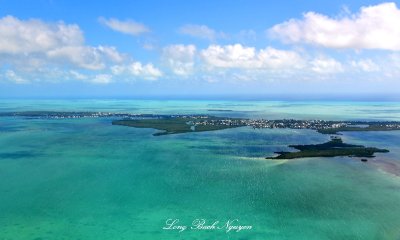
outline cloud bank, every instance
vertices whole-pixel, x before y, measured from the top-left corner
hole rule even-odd
[[[143,64],[137,61],[133,61],[127,54],[120,53],[114,46],[94,46],[86,45],[83,32],[77,24],[67,24],[61,21],[60,22],[50,23],[35,19],[22,20],[12,16],[7,16],[0,19],[0,73],[3,69],[2,77],[16,83],[27,83],[31,79],[57,81],[64,79],[73,79],[103,84],[112,82],[112,75],[111,66],[135,64],[135,71],[128,72],[126,78],[133,77],[133,78],[156,79],[162,76],[161,71],[151,64]]]
[[[153,50],[151,54],[141,57],[151,57],[151,62],[142,62],[129,54],[120,52],[115,46],[100,45],[94,46],[86,43],[83,31],[77,24],[69,24],[61,21],[49,22],[37,19],[21,19],[11,16],[0,17],[0,80],[21,84],[43,81],[52,82],[72,80],[97,84],[111,84],[119,81],[156,80],[163,78],[167,80],[177,80],[182,79],[194,81],[204,80],[208,83],[238,81],[301,81],[311,80],[334,81],[383,79],[389,82],[400,77],[400,27],[400,11],[395,3],[384,3],[360,8],[359,12],[332,17],[313,12],[306,12],[301,19],[292,19],[271,27],[268,33],[290,45],[269,45],[265,39],[255,44],[257,33],[253,30],[244,30],[240,32],[241,37],[226,38],[226,34],[215,30],[208,26],[186,24],[179,29],[179,33],[193,37],[208,40],[212,43],[194,41],[198,46],[184,38],[182,42],[167,42]],[[130,20],[121,21],[115,18],[99,18],[100,23],[116,31],[136,37],[151,31],[146,25]],[[341,49],[354,49],[363,51],[345,51]],[[298,44],[306,44],[317,47],[302,46]],[[239,40],[240,38],[253,40],[251,41]],[[131,54],[137,56],[134,48]]]

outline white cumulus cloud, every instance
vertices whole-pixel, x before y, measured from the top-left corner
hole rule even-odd
[[[90,82],[97,84],[108,84],[112,82],[112,75],[108,74],[97,74],[99,75],[95,75],[93,79],[92,78]]]
[[[10,80],[15,83],[20,84],[28,83],[28,81],[14,72],[13,70],[7,70],[5,73],[5,77],[9,80]]]
[[[12,16],[7,16],[0,19],[0,62],[5,62],[19,68],[27,69],[30,67],[36,69],[42,66],[56,65],[58,63],[63,65],[66,64],[75,67],[93,70],[103,69],[107,62],[119,62],[123,61],[124,56],[113,47],[103,46],[94,47],[85,45],[83,34],[79,26],[72,24],[66,24],[62,22],[51,23],[47,23],[37,19],[21,20]]]
[[[300,55],[294,51],[280,50],[270,47],[259,50],[253,47],[246,47],[239,44],[227,45],[222,46],[218,45],[212,45],[201,51],[201,56],[205,63],[212,67],[225,68],[257,69],[271,69],[294,68],[301,68],[304,62]]]
[[[80,80],[88,82],[106,84],[112,82],[113,71],[110,66],[119,65],[127,65],[133,61],[127,54],[120,53],[115,47],[109,46],[94,46],[86,45],[83,34],[78,25],[61,22],[50,23],[37,19],[22,20],[12,16],[7,16],[0,19],[0,75],[11,82],[20,83],[46,81],[54,82],[66,80]],[[162,76],[162,72],[150,63],[144,65],[136,60],[136,65],[131,71],[133,75],[141,76],[146,79],[155,79]],[[1,69],[2,66],[8,67]]]
[[[171,70],[174,74],[184,76],[189,75],[193,72],[195,56],[196,56],[196,46],[191,45],[176,44],[178,45],[172,45],[164,47],[162,54],[162,59]]]
[[[341,72],[345,71],[341,63],[334,59],[329,57],[318,57],[314,59],[310,62],[310,64],[311,70],[317,73],[325,74],[329,74]]]
[[[100,70],[105,68],[107,62],[119,63],[123,61],[124,59],[123,55],[117,51],[114,47],[110,47],[100,46],[96,47],[86,46],[67,46],[48,51],[47,55],[51,60],[55,59],[61,61],[65,61],[61,63],[70,63],[81,68],[92,70]]]
[[[354,60],[350,62],[351,66],[362,71],[367,72],[373,72],[380,71],[380,67],[374,62],[370,59],[362,59],[356,61]]]
[[[114,75],[121,75],[132,76],[146,80],[156,80],[161,77],[163,76],[163,74],[160,69],[156,68],[153,64],[149,63],[147,64],[143,64],[140,62],[132,62],[132,63],[124,65],[115,65],[111,67],[111,70]]]
[[[276,25],[269,29],[269,33],[278,38],[288,43],[304,43],[331,48],[375,49],[393,50],[397,51],[400,50],[400,12],[395,3],[391,2],[370,6],[362,7],[358,13],[350,15],[333,18],[325,15],[313,12],[308,12],[304,14],[303,19],[292,19],[283,23]]]
[[[115,31],[130,35],[137,36],[144,33],[150,32],[150,29],[145,25],[132,20],[126,20],[124,21],[113,18],[107,19],[103,17],[99,17],[99,22],[110,28]]]
[[[72,78],[78,80],[86,80],[88,77],[85,75],[76,71],[72,70],[70,70],[69,73],[71,77]]]
[[[66,47],[58,48],[47,52],[47,56],[51,59],[56,59],[61,61],[61,62],[65,61],[65,63],[70,63],[79,67],[92,70],[102,70],[105,66],[97,49],[92,47],[80,46],[68,46]]]
[[[78,26],[74,24],[70,24],[68,25],[62,22],[53,23],[49,24],[37,19],[21,20],[12,16],[7,16],[0,19],[0,54],[23,54],[36,53],[50,50],[64,46],[79,46],[83,44],[84,40],[82,32]]]

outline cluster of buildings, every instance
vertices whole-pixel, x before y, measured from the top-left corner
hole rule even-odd
[[[22,112],[4,113],[0,116],[19,116],[31,118],[35,118],[56,119],[60,119],[83,118],[91,118],[108,117],[129,118],[134,119],[134,118],[154,116],[155,115],[139,114],[120,113],[106,112],[62,112],[42,111],[34,111],[30,112]]]
[[[83,118],[87,118],[108,117],[112,117],[117,115],[119,115],[114,113],[100,112],[36,112],[28,113],[30,112],[26,113],[20,113],[13,115],[16,116],[21,116],[33,118],[37,118],[56,119],[68,119]],[[118,114],[122,116],[124,115],[122,114]]]
[[[303,129],[312,129],[316,130],[327,129],[335,129],[349,127],[368,127],[376,129],[395,130],[400,130],[400,122],[373,122],[351,121],[336,121],[314,120],[304,120],[286,119],[278,120],[256,119],[248,119],[226,118],[221,118],[209,117],[211,118],[200,119],[196,117],[197,121],[193,121],[194,125],[198,125],[233,126],[250,126],[254,128],[280,128]]]
[[[348,126],[348,123],[344,122],[338,122],[319,120],[295,120],[291,119],[275,120],[266,120],[262,119],[260,120],[249,120],[248,126],[252,126],[255,128],[280,128],[303,129],[318,129],[339,128]]]
[[[289,119],[277,120],[255,119],[232,119],[226,118],[228,119],[208,119],[202,120],[195,122],[195,125],[214,125],[237,126],[250,126],[254,128],[281,128],[304,129],[322,129],[335,128],[346,127],[350,123],[344,122],[331,121],[317,120],[299,120]]]

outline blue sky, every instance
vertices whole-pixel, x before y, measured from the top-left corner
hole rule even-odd
[[[358,96],[365,98],[393,98],[400,94],[400,11],[398,2],[366,1],[219,1],[0,1],[0,97],[173,97],[207,97],[242,96],[272,98],[295,96],[312,98]]]

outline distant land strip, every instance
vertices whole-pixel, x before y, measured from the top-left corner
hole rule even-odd
[[[302,129],[311,129],[323,134],[337,134],[348,131],[385,131],[400,130],[400,122],[396,121],[337,121],[315,120],[304,120],[286,119],[276,120],[235,118],[196,114],[191,115],[141,114],[120,113],[106,112],[68,112],[46,111],[25,111],[23,112],[4,112],[0,113],[0,117],[24,117],[30,119],[40,118],[49,119],[63,119],[91,117],[98,118],[113,118],[112,123],[114,125],[141,128],[150,128],[160,130],[152,135],[157,136],[193,132],[213,131],[232,128],[247,126],[255,128],[279,128]],[[378,152],[385,153],[389,150],[343,143],[341,139],[337,137],[333,137],[329,142],[313,145],[289,145],[300,151],[294,152],[277,152],[278,156],[267,158],[270,159],[289,159],[311,157],[330,157],[339,156],[362,157],[374,157],[374,153]]]
[[[20,112],[0,112],[0,117],[12,117],[41,118],[58,119],[71,118],[98,117],[119,118],[112,121],[112,125],[119,125],[142,128],[152,128],[165,131],[165,134],[156,134],[159,135],[172,134],[190,132],[218,130],[237,127],[248,126],[255,128],[279,128],[302,129],[311,129],[323,134],[336,134],[347,131],[385,131],[400,130],[400,121],[348,121],[310,120],[280,119],[281,120],[256,119],[235,118],[227,117],[218,117],[209,115],[195,114],[188,114],[184,115],[174,114],[169,115],[165,114],[137,114],[125,113],[103,112],[78,112],[38,111],[22,111]]]

